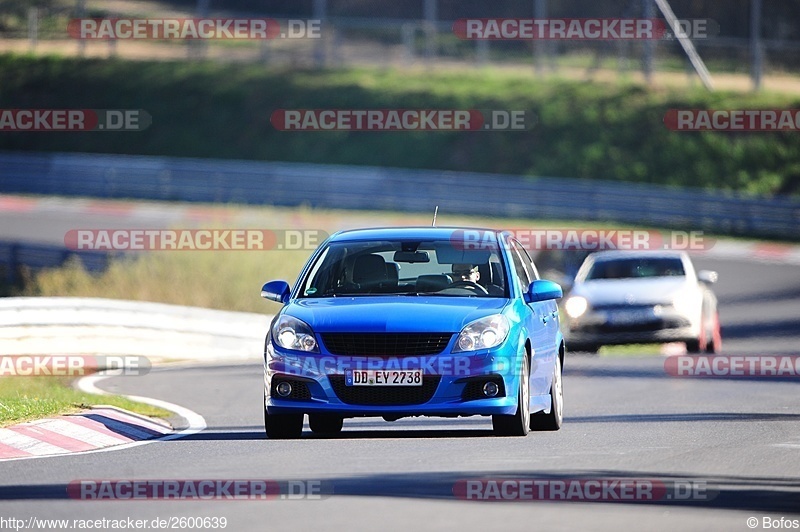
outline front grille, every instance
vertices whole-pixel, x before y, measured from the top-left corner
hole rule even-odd
[[[638,304],[616,303],[610,304],[600,304],[592,306],[592,310],[599,311],[640,311],[645,312],[653,310],[655,305],[651,304]]]
[[[328,375],[331,385],[338,398],[346,404],[387,406],[396,405],[414,405],[426,403],[432,398],[439,384],[441,376],[423,376],[423,382],[421,386],[346,386],[344,375]]]
[[[501,376],[497,375],[488,375],[484,377],[471,378],[466,384],[462,393],[461,397],[463,401],[468,401],[480,399],[486,399],[487,397],[483,392],[483,387],[485,383],[491,381],[498,385],[498,393],[495,397],[503,397],[506,395],[505,391],[504,382]]]
[[[270,390],[271,397],[275,399],[284,400],[309,401],[312,397],[310,391],[306,382],[300,379],[277,376],[272,378]],[[289,396],[283,397],[277,394],[276,387],[282,382],[288,382],[292,387],[292,391]]]
[[[613,325],[609,324],[595,325],[580,328],[581,332],[590,333],[600,333],[605,334],[631,332],[653,332],[662,330],[675,329],[688,326],[689,322],[678,318],[666,320],[662,319],[655,321],[640,323]]]
[[[321,337],[325,346],[330,353],[337,355],[370,356],[413,356],[437,354],[444,350],[452,337],[452,333],[322,333]]]

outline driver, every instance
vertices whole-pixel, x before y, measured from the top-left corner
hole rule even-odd
[[[471,282],[476,284],[480,278],[480,273],[477,265],[467,264],[453,264],[452,269],[455,278],[454,282],[462,281]]]

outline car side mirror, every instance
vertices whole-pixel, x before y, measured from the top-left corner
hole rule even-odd
[[[265,283],[261,290],[261,297],[267,299],[277,302],[282,303],[288,302],[290,295],[290,286],[286,281],[280,280],[275,280]]]
[[[547,280],[535,280],[530,284],[525,298],[527,302],[534,302],[559,299],[563,297],[563,292],[561,287],[555,282]]]
[[[706,270],[702,270],[697,273],[697,277],[699,281],[708,284],[713,284],[717,282],[718,278],[718,273],[715,271]]]

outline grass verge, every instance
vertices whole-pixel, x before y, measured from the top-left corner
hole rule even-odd
[[[121,396],[89,394],[72,388],[70,378],[38,376],[40,377],[0,377],[0,427],[55,415],[79,412],[93,405],[111,405],[146,416],[164,418],[173,414],[166,410],[142,403],[135,402]]]
[[[639,357],[645,355],[651,355],[655,356],[661,354],[661,344],[631,344],[633,345],[602,346],[598,352],[599,356],[606,357],[621,357],[632,356]]]
[[[632,83],[612,83],[536,78],[530,73],[492,69],[463,72],[366,68],[314,71],[207,62],[179,62],[133,61],[0,55],[0,108],[32,108],[145,109],[154,121],[148,129],[137,133],[56,135],[45,132],[5,132],[0,139],[0,150],[66,151],[384,166],[596,179],[744,191],[756,194],[800,192],[800,137],[794,132],[757,133],[737,132],[674,132],[664,126],[664,116],[669,109],[790,109],[800,107],[798,96],[769,93],[744,94],[721,91],[653,89]],[[270,123],[271,114],[278,109],[464,109],[525,110],[537,119],[531,130],[507,132],[463,131],[345,131],[325,132],[279,131]]]

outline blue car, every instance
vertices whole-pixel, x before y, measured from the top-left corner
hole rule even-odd
[[[306,413],[313,433],[332,434],[341,431],[345,417],[381,417],[390,422],[408,416],[491,416],[495,435],[524,436],[531,430],[558,430],[562,424],[563,400],[561,376],[565,350],[556,300],[563,296],[559,284],[540,279],[536,268],[524,248],[508,233],[487,229],[431,227],[397,227],[340,231],[323,242],[305,265],[293,289],[284,281],[270,281],[262,287],[261,297],[284,304],[271,324],[265,343],[265,430],[270,439],[300,438]]]

